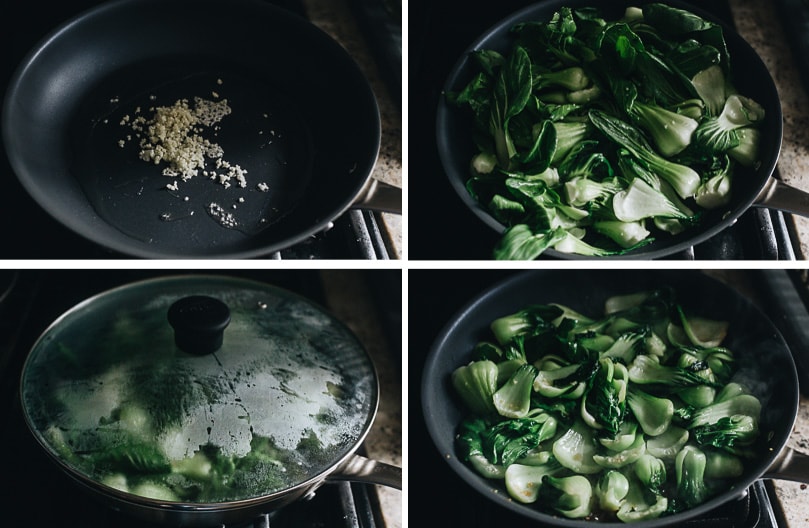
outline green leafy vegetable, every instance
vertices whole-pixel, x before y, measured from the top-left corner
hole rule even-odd
[[[493,396],[497,389],[497,382],[498,372],[497,365],[491,360],[480,360],[458,368],[452,374],[452,385],[467,405],[477,414],[487,414],[495,411]]]
[[[647,140],[638,129],[628,123],[599,110],[591,110],[589,116],[592,123],[611,140],[625,149],[642,162],[653,172],[670,184],[681,198],[686,199],[694,196],[700,181],[700,176],[695,170],[687,166],[670,161],[659,154],[650,146]]]
[[[469,413],[457,430],[458,453],[479,475],[500,483],[511,498],[554,515],[629,523],[664,516],[699,504],[733,485],[733,479],[743,474],[748,459],[759,448],[761,401],[735,377],[737,366],[733,351],[722,345],[729,332],[728,322],[688,310],[678,302],[674,289],[663,287],[651,290],[631,292],[606,299],[603,314],[595,317],[559,303],[535,304],[502,316],[489,323],[489,333],[469,351],[477,359],[453,371],[453,381],[463,375],[469,382],[455,387],[464,402]]]
[[[665,486],[667,479],[666,467],[664,461],[650,454],[642,454],[633,466],[634,471],[639,480],[655,495],[663,495],[665,491]]]
[[[552,458],[545,464],[536,466],[516,463],[507,467],[505,474],[505,487],[511,497],[520,502],[525,503],[535,503],[539,495],[539,491],[545,477],[558,472],[563,467]]]
[[[521,418],[526,416],[530,408],[530,398],[533,387],[533,383],[538,371],[533,365],[527,364],[523,364],[516,370],[506,383],[495,392],[493,399],[495,407],[501,416],[513,418]]]
[[[448,102],[472,113],[477,152],[471,161],[467,190],[505,229],[492,254],[498,260],[534,260],[549,250],[593,257],[623,256],[661,238],[681,235],[701,224],[708,210],[720,210],[730,203],[736,166],[755,167],[760,163],[761,125],[765,118],[764,108],[734,88],[730,56],[722,27],[693,13],[657,2],[639,7],[629,6],[621,19],[608,20],[595,8],[561,8],[547,21],[523,21],[510,29],[510,43],[502,50],[477,49],[470,56],[478,70],[463,88],[445,94]]]
[[[591,428],[604,430],[609,437],[614,437],[618,432],[625,416],[626,398],[628,375],[625,367],[621,364],[616,364],[609,358],[602,358],[598,364],[598,368],[582,401],[582,418]]]
[[[593,493],[590,481],[583,476],[577,475],[562,477],[555,477],[547,475],[543,477],[538,496],[540,502],[568,518],[583,518],[590,514],[590,504]]]
[[[670,157],[680,153],[691,144],[691,137],[699,124],[695,119],[668,109],[652,104],[645,104],[637,101],[631,108],[631,114],[637,121],[651,136],[658,151],[665,157]]]
[[[650,436],[658,436],[664,432],[669,428],[674,412],[674,407],[673,403],[670,399],[653,395],[646,392],[638,388],[634,387],[628,391],[627,400],[628,404],[644,433]]]
[[[595,495],[598,501],[598,505],[602,510],[613,513],[618,511],[629,490],[629,481],[624,474],[616,470],[608,470],[601,475],[598,480],[594,489]]]
[[[684,447],[678,454],[675,461],[676,479],[678,496],[684,503],[690,507],[700,504],[706,500],[709,496],[710,492],[704,480],[704,476],[706,465],[706,458],[704,453],[697,448],[689,445]]]

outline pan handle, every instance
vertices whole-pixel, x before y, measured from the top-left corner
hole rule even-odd
[[[381,181],[371,177],[356,199],[352,207],[356,209],[367,209],[375,211],[397,214],[402,214],[402,189],[393,185]]]
[[[769,467],[762,478],[768,479],[785,480],[809,483],[809,455],[804,454],[791,448],[784,448]]]
[[[774,177],[770,177],[754,201],[753,205],[763,207],[768,207],[804,216],[809,218],[809,193],[787,184]]]
[[[357,454],[353,454],[338,470],[329,475],[326,480],[362,482],[372,484],[377,484],[394,488],[400,490],[402,489],[402,470],[400,467],[367,458]]]

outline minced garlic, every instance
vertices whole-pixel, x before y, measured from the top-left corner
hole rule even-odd
[[[227,167],[226,176],[220,183],[230,187],[229,179],[237,178],[241,187],[246,186],[245,171],[237,165],[233,165],[222,159],[224,152],[219,145],[205,138],[201,134],[204,129],[213,127],[232,111],[226,99],[211,101],[196,96],[192,107],[187,99],[178,100],[172,105],[151,108],[153,114],[150,119],[140,115],[131,120],[127,115],[121,121],[121,126],[129,126],[140,138],[139,145],[140,149],[139,156],[142,160],[158,165],[164,162],[163,176],[178,177],[184,181],[198,175],[200,170],[205,168],[206,158],[215,160],[217,167]]]
[[[146,110],[139,105],[131,115],[123,115],[118,124],[128,130],[124,138],[117,141],[121,148],[135,140],[139,150],[138,155],[141,160],[161,166],[162,175],[172,178],[163,188],[173,196],[189,203],[191,198],[180,193],[180,183],[199,176],[213,180],[226,189],[236,186],[242,189],[247,188],[247,170],[237,164],[224,159],[224,151],[215,139],[220,128],[220,122],[232,112],[227,99],[221,98],[218,90],[211,90],[212,100],[200,97],[179,99],[169,106],[152,105]],[[238,229],[241,222],[222,206],[211,201],[204,208],[208,215],[225,228]],[[171,212],[162,212],[160,218],[165,221],[174,221],[194,214],[193,210],[178,217]],[[230,203],[230,210],[235,211],[246,201],[243,196]],[[262,193],[270,192],[270,188],[264,181],[254,186]],[[156,101],[157,97],[150,94],[149,101]],[[275,130],[269,130],[271,137],[276,137]],[[222,86],[223,80],[217,79],[215,84]],[[259,223],[266,223],[266,219],[260,218]],[[269,114],[263,113],[264,118],[268,118]]]

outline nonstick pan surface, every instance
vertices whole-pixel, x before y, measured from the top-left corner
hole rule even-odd
[[[744,474],[733,487],[697,507],[672,516],[628,525],[638,527],[677,526],[678,522],[700,515],[736,498],[753,482],[765,474],[786,444],[795,420],[799,397],[797,376],[794,363],[788,347],[775,327],[759,309],[737,291],[698,271],[652,270],[548,270],[508,275],[481,293],[469,287],[470,301],[447,321],[433,342],[426,360],[421,381],[421,405],[429,438],[457,479],[450,485],[468,486],[510,514],[547,526],[579,527],[622,526],[626,524],[592,522],[558,518],[538,511],[534,506],[520,504],[510,499],[501,484],[483,479],[455,455],[455,430],[464,412],[451,387],[449,376],[455,368],[468,362],[474,344],[487,335],[489,325],[493,319],[516,311],[529,304],[555,302],[567,305],[585,314],[602,314],[604,300],[612,295],[668,285],[676,289],[680,302],[688,309],[706,316],[730,321],[730,328],[725,345],[734,351],[743,380],[762,401],[761,436],[767,439],[760,447],[756,459],[746,462]],[[464,282],[475,285],[473,274]],[[412,285],[420,278],[418,274],[411,277]],[[433,288],[431,295],[441,295]],[[411,328],[419,323],[411,320]]]
[[[327,228],[331,222],[361,198],[377,158],[380,141],[380,120],[376,99],[362,72],[341,46],[301,16],[259,0],[117,0],[99,5],[69,20],[40,41],[19,65],[6,93],[2,132],[12,170],[36,203],[67,228],[100,245],[125,254],[149,258],[222,257],[258,257],[289,247]],[[168,106],[183,98],[193,101],[195,97],[227,100],[233,112],[223,118],[213,140],[223,148],[225,160],[246,170],[247,187],[225,187],[200,175],[180,184],[175,192],[165,187],[174,180],[162,175],[162,167],[139,160],[137,140],[118,145],[129,133],[120,121],[155,106]],[[258,188],[259,183],[267,184],[267,193]]]
[[[597,258],[624,259],[655,259],[669,256],[709,239],[731,225],[750,207],[768,205],[759,201],[759,195],[772,176],[779,156],[783,133],[781,105],[777,90],[766,66],[753,48],[726,23],[697,6],[678,0],[672,0],[664,3],[688,10],[722,26],[729,51],[734,84],[739,92],[752,98],[764,106],[767,116],[762,126],[761,163],[755,170],[738,168],[734,176],[732,196],[727,206],[707,212],[699,225],[677,236],[662,234],[653,242],[624,255]],[[467,109],[449,106],[442,94],[439,99],[436,110],[436,133],[438,154],[450,184],[455,193],[476,218],[497,233],[501,233],[507,228],[489,214],[466,190],[470,161],[476,150],[472,138],[472,121]],[[472,42],[449,71],[443,88],[444,92],[457,91],[463,88],[477,70],[469,56],[471,50],[482,49],[508,50],[511,44],[509,30],[515,23],[523,21],[546,21],[563,6],[575,7],[596,6],[610,21],[621,17],[627,5],[643,5],[649,1],[631,2],[620,0],[597,2],[585,0],[550,0],[535,3],[517,11],[499,21],[493,20],[493,25]],[[567,259],[593,259],[550,249],[543,256]]]

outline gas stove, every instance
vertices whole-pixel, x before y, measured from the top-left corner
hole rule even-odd
[[[0,502],[7,512],[10,507],[21,508],[14,519],[24,519],[23,526],[61,526],[67,528],[158,528],[151,524],[114,510],[86,492],[52,462],[35,441],[24,421],[18,395],[21,368],[28,351],[41,332],[62,313],[84,299],[113,287],[141,279],[180,273],[175,271],[101,270],[62,270],[32,271],[0,270],[0,419],[4,425],[0,451],[8,454],[4,475],[13,476],[14,484],[6,489]],[[298,501],[237,526],[228,524],[227,528],[267,527],[280,528],[386,528],[390,521],[382,511],[376,486],[352,482],[338,482],[321,486],[311,499]],[[302,295],[332,311],[339,306],[325,292],[326,280],[339,280],[339,274],[328,278],[316,271],[292,270],[288,271],[212,271],[182,273],[219,273],[262,281]],[[362,276],[376,296],[386,299],[396,298],[396,286],[401,287],[392,274],[385,271],[369,271]],[[396,342],[401,329],[386,323],[400,320],[400,308],[371,299],[371,306],[377,307],[387,341]],[[392,346],[389,352],[393,361],[398,360],[398,352]],[[358,452],[367,455],[364,444]]]
[[[420,211],[430,212],[409,217],[410,230],[420,234],[409,241],[411,257],[441,260],[489,260],[500,235],[480,220],[458,197],[445,176],[436,148],[435,121],[436,109],[443,85],[453,65],[471,43],[494,23],[534,2],[522,0],[502,0],[474,8],[460,0],[442,0],[433,2],[418,1],[411,7],[410,50],[410,69],[412,77],[410,96],[411,128],[420,132],[411,136],[411,165],[422,180],[429,180],[429,192],[420,192],[417,198]],[[712,238],[666,258],[666,260],[795,260],[795,239],[790,215],[764,208],[750,208],[731,226]],[[694,4],[733,25],[732,14],[727,0],[705,0]],[[552,257],[541,256],[542,261]]]

